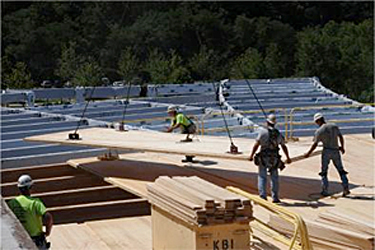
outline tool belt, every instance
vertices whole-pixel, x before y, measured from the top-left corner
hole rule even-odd
[[[270,172],[275,169],[280,169],[281,172],[285,167],[284,163],[285,162],[281,161],[281,157],[279,153],[278,154],[278,149],[273,150],[269,149],[267,149],[261,151],[255,155],[254,160],[255,165],[264,167],[268,168],[268,172]]]
[[[39,249],[49,249],[51,244],[50,243],[49,241],[48,243],[44,234],[43,234],[39,236],[35,236],[31,237],[33,241],[36,245],[38,248]]]
[[[197,129],[196,125],[193,123],[191,123],[191,124],[187,126],[183,126],[183,134],[195,134]]]

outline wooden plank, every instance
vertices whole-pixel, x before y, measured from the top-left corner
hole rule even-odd
[[[40,198],[42,200],[46,207],[52,207],[70,205],[80,204],[94,202],[125,199],[136,198],[136,196],[121,189],[117,187],[113,186],[101,186],[97,187],[80,188],[76,189],[56,191],[44,193],[33,193],[32,196]],[[8,200],[16,197],[17,196],[12,196],[5,199]]]
[[[221,202],[226,205],[226,208],[232,207],[236,205],[240,206],[242,198],[224,189],[206,181],[195,176],[191,176],[193,177],[174,177],[173,179],[191,188],[201,192]]]
[[[43,135],[33,136],[25,138],[26,141],[52,143],[57,143],[67,145],[86,146],[127,150],[136,150],[160,153],[187,155],[243,160],[247,161],[250,153],[250,148],[255,143],[253,139],[236,138],[235,143],[244,154],[231,154],[227,153],[229,149],[228,140],[226,137],[205,136],[191,143],[182,143],[178,142],[185,136],[177,134],[148,131],[132,130],[125,132],[117,131],[113,129],[105,128],[89,128],[78,131],[82,139],[78,140],[68,140],[68,134],[74,131],[67,131]],[[290,144],[289,149],[290,154],[294,157],[300,156],[307,151],[308,146],[302,146],[298,144]]]
[[[196,210],[202,209],[203,207],[187,199],[182,194],[170,189],[166,189],[162,186],[154,184],[150,184],[152,185],[147,185],[148,192],[154,193],[154,194],[162,197],[165,199],[172,199],[179,204],[187,208],[187,209]]]
[[[85,250],[83,249],[104,250],[110,250],[107,244],[100,239],[99,235],[94,232],[85,224],[67,224],[63,225],[55,225],[49,239],[51,242],[51,248],[61,250],[70,249]]]
[[[23,174],[28,174],[34,179],[38,179],[55,177],[60,176],[69,176],[77,174],[81,172],[81,171],[75,169],[65,163],[61,164],[47,165],[40,166],[24,167],[20,168],[2,169],[0,170],[1,176],[1,183],[17,182],[18,178]]]
[[[158,178],[155,182],[157,184],[167,188],[174,189],[175,191],[183,193],[186,198],[202,206],[207,208],[210,207],[212,208],[216,205],[220,205],[220,203],[210,196],[204,194],[193,189],[187,187],[170,178],[162,176]]]
[[[87,221],[97,220],[104,219],[110,219],[124,217],[146,215],[150,215],[150,207],[148,202],[144,199],[130,199],[132,200],[115,201],[105,202],[101,202],[86,204],[66,206],[61,207],[47,208],[47,210],[53,215],[55,224],[76,223],[81,223]]]
[[[70,249],[79,250],[91,249],[96,250],[125,249],[148,250],[152,250],[151,220],[150,216],[142,216],[140,217],[134,217],[120,218],[105,220],[91,221],[77,224],[77,223],[54,225],[51,236],[48,238],[52,243],[51,248],[55,250],[66,250]]]
[[[374,236],[368,235],[369,234],[357,233],[350,230],[323,224],[317,222],[306,220],[306,224],[308,229],[309,237],[311,238],[315,238],[319,240],[326,241],[339,245],[348,246],[357,246],[363,249],[374,249]],[[294,233],[294,227],[289,223],[275,216],[271,216],[269,224],[279,230],[290,235]]]
[[[151,223],[150,216],[143,216],[141,217],[135,217],[116,219],[101,221],[94,221],[86,223],[86,224],[91,230],[97,234],[101,241],[105,242],[107,246],[111,249],[121,249],[152,250],[152,242]]]
[[[32,187],[33,192],[39,193],[63,190],[82,188],[96,186],[104,186],[109,184],[103,181],[99,176],[67,176],[59,178],[48,179],[43,181],[38,182]],[[19,194],[18,188],[15,184],[11,185],[6,184],[1,187],[1,192],[4,197],[15,196]]]

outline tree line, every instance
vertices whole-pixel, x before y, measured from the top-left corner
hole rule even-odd
[[[374,102],[373,85],[373,2],[291,2],[287,3],[275,2],[93,2],[6,2],[2,1],[2,88],[30,88],[40,86],[41,81],[48,79],[57,79],[62,82],[68,81],[75,85],[90,85],[101,84],[104,76],[112,81],[166,83],[184,83],[196,81],[209,81],[222,79],[299,77],[318,76],[325,86],[350,97],[365,102]]]

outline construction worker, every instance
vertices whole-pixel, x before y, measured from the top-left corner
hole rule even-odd
[[[46,208],[41,200],[37,198],[31,197],[31,189],[33,185],[33,181],[29,175],[21,175],[18,180],[18,184],[17,185],[21,194],[8,202],[8,205],[13,212],[19,220],[30,236],[36,245],[40,249],[47,249],[51,246],[49,242],[48,244],[45,237],[50,235],[53,223],[52,215],[48,212],[46,212]],[[46,232],[43,231],[43,225],[47,226],[46,227]]]
[[[174,106],[169,106],[167,110],[169,116],[173,118],[170,126],[167,130],[166,132],[172,132],[174,129],[179,128],[181,129],[181,133],[183,134],[187,134],[186,139],[181,141],[184,142],[191,142],[192,140],[189,136],[197,131],[196,130],[196,125],[186,116],[182,113],[177,112],[177,108]]]
[[[284,138],[279,131],[275,128],[276,122],[276,117],[274,114],[270,114],[267,118],[266,122],[267,128],[261,128],[260,132],[257,137],[251,153],[249,159],[249,160],[254,162],[258,167],[258,188],[259,194],[261,198],[267,200],[267,169],[271,176],[271,190],[273,203],[280,203],[278,192],[279,194],[279,178],[278,169],[282,170],[285,167],[283,162],[281,161],[281,157],[279,153],[279,144],[286,156],[286,163],[291,163],[291,161],[287,147],[286,147]],[[255,155],[260,145],[260,152]]]
[[[332,123],[326,123],[324,118],[321,113],[316,113],[314,116],[314,121],[320,128],[316,130],[313,142],[308,152],[304,155],[307,159],[317,146],[319,142],[323,142],[322,162],[320,175],[322,179],[322,187],[321,196],[328,196],[328,166],[331,159],[339,174],[342,182],[343,190],[343,195],[344,197],[350,194],[349,188],[349,184],[347,176],[345,176],[349,173],[344,170],[341,158],[340,151],[343,155],[345,153],[344,144],[344,139],[342,135],[338,126]],[[339,139],[341,147],[338,144],[338,138]]]

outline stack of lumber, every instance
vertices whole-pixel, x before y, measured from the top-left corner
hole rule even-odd
[[[342,199],[336,203],[336,207],[328,209],[320,213],[315,221],[309,220],[305,220],[308,230],[310,241],[313,243],[314,249],[374,249],[375,236],[374,213],[374,205],[373,201],[356,201],[358,206],[353,206],[353,202],[349,199]],[[294,230],[294,226],[284,220],[275,216],[271,216],[269,224],[271,226],[280,232],[284,233],[289,236],[293,234]]]
[[[359,233],[375,236],[375,226],[372,215],[375,211],[363,209],[365,210],[358,209],[356,212],[353,212],[348,209],[340,208],[331,209],[323,213],[320,213],[318,219],[315,221],[328,225],[336,226],[337,227],[350,229],[352,231]]]
[[[148,198],[150,203],[184,221],[193,225],[212,225],[238,222],[243,223],[248,223],[252,218],[252,206],[250,200],[238,195],[232,193],[222,188],[195,176],[191,177],[171,177],[161,176],[152,184],[147,184]]]

